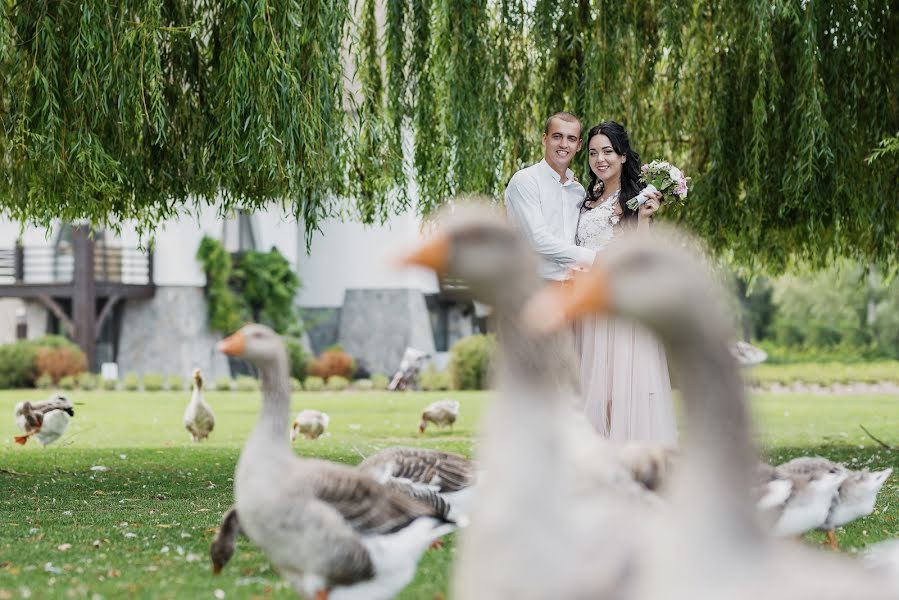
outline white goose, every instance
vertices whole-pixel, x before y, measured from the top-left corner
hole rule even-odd
[[[291,441],[295,441],[299,434],[303,435],[305,439],[316,439],[322,435],[327,429],[329,422],[329,416],[325,413],[321,411],[312,409],[304,409],[298,413],[292,425],[290,436]]]
[[[843,465],[822,457],[799,457],[777,467],[777,473],[783,476],[806,477],[822,477],[826,474],[838,473],[842,476],[840,486],[831,495],[825,516],[815,527],[827,533],[827,537],[832,549],[836,550],[838,546],[836,538],[835,529],[873,512],[877,495],[885,482],[892,472],[892,468],[872,472],[866,469],[857,471],[848,469]]]
[[[290,388],[284,342],[269,327],[249,324],[219,344],[222,352],[250,361],[258,368],[264,397],[260,417],[239,458],[234,481],[234,492],[241,529],[267,556],[274,566],[298,593],[317,600],[384,599],[392,597],[413,579],[419,558],[431,543],[454,528],[454,524],[440,512],[378,482],[375,478],[349,466],[295,456],[284,432],[288,428]]]
[[[14,411],[14,418],[17,425],[25,435],[15,436],[14,440],[18,444],[24,445],[30,437],[34,436],[43,447],[56,441],[62,436],[74,414],[72,403],[66,398],[60,395],[54,395],[46,400],[37,402],[26,401],[16,404]]]
[[[528,319],[536,328],[556,328],[588,311],[607,312],[635,319],[650,327],[664,344],[681,385],[689,434],[685,439],[682,464],[672,483],[672,517],[653,517],[654,542],[645,545],[629,579],[634,588],[618,587],[623,597],[665,600],[706,599],[883,599],[899,597],[899,590],[847,560],[765,538],[758,524],[749,488],[754,462],[743,389],[738,369],[726,346],[727,320],[698,258],[685,251],[680,243],[666,242],[657,231],[653,237],[637,236],[619,241],[602,256],[588,275],[576,281],[571,288],[546,291],[534,303]],[[620,557],[621,550],[608,546],[590,557],[594,562]]]
[[[429,267],[439,274],[464,280],[473,298],[493,306],[500,346],[496,368],[496,397],[487,409],[481,428],[484,436],[478,452],[478,464],[487,473],[472,501],[471,523],[460,536],[454,576],[454,596],[461,598],[509,598],[524,599],[605,597],[628,569],[633,553],[628,550],[640,529],[640,507],[648,493],[634,481],[628,468],[618,462],[582,415],[575,417],[573,408],[582,408],[574,364],[574,343],[569,335],[534,335],[520,327],[519,314],[527,299],[542,286],[531,250],[504,219],[476,208],[456,207],[453,215],[443,221],[442,231],[404,259],[407,264]],[[591,554],[606,546],[622,549],[621,559],[593,560]],[[598,489],[608,493],[598,498]]]
[[[191,398],[185,410],[183,421],[185,427],[191,435],[193,441],[197,442],[207,439],[215,425],[215,415],[208,403],[203,398],[203,381],[200,369],[196,368],[193,372],[192,377],[193,381]]]

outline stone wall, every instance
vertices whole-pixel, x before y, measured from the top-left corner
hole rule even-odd
[[[433,334],[424,296],[418,289],[354,289],[346,291],[339,321],[338,343],[372,374],[377,373],[392,375],[398,367],[406,347],[410,346],[433,355],[435,351]]]
[[[216,350],[216,344],[223,336],[209,331],[207,323],[207,307],[202,288],[182,286],[157,287],[155,296],[148,300],[127,300],[122,318],[118,357],[119,376],[123,377],[127,372],[145,373],[150,372],[188,377],[194,368],[200,368],[208,382],[217,377],[229,375],[229,367],[225,356]]]

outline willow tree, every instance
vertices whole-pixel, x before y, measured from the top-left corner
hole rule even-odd
[[[557,109],[575,112],[589,124],[612,118],[628,126],[643,158],[667,158],[680,164],[694,180],[690,199],[683,209],[667,211],[667,217],[688,224],[737,263],[779,270],[795,258],[823,262],[836,254],[886,263],[899,257],[899,212],[895,139],[898,131],[899,15],[886,0],[339,0],[328,2],[173,0],[117,3],[87,0],[81,3],[5,2],[0,23],[0,204],[15,218],[44,222],[58,216],[103,222],[138,217],[147,225],[174,212],[184,203],[224,199],[224,206],[286,203],[312,228],[349,198],[353,216],[370,223],[407,207],[413,197],[424,214],[459,192],[478,192],[498,196],[512,172],[538,157],[542,120]],[[349,56],[357,67],[342,77]],[[585,175],[583,154],[576,167]]]

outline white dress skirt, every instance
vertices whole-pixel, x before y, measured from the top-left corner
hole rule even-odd
[[[677,432],[668,367],[663,346],[650,332],[640,325],[627,319],[589,315],[575,324],[575,343],[580,362],[579,369],[582,395],[585,401],[584,411],[588,419],[603,437],[618,441],[642,441],[674,444],[677,440]],[[582,211],[577,228],[577,244],[600,251],[614,240],[616,233],[621,230],[612,204],[617,200],[617,194],[591,210]]]

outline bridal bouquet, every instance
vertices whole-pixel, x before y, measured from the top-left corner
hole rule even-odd
[[[665,161],[654,160],[650,163],[642,165],[640,181],[647,185],[642,192],[635,197],[627,201],[627,205],[631,210],[635,210],[647,200],[649,193],[658,191],[662,192],[664,200],[685,200],[687,195],[689,178],[685,177],[681,170]]]

